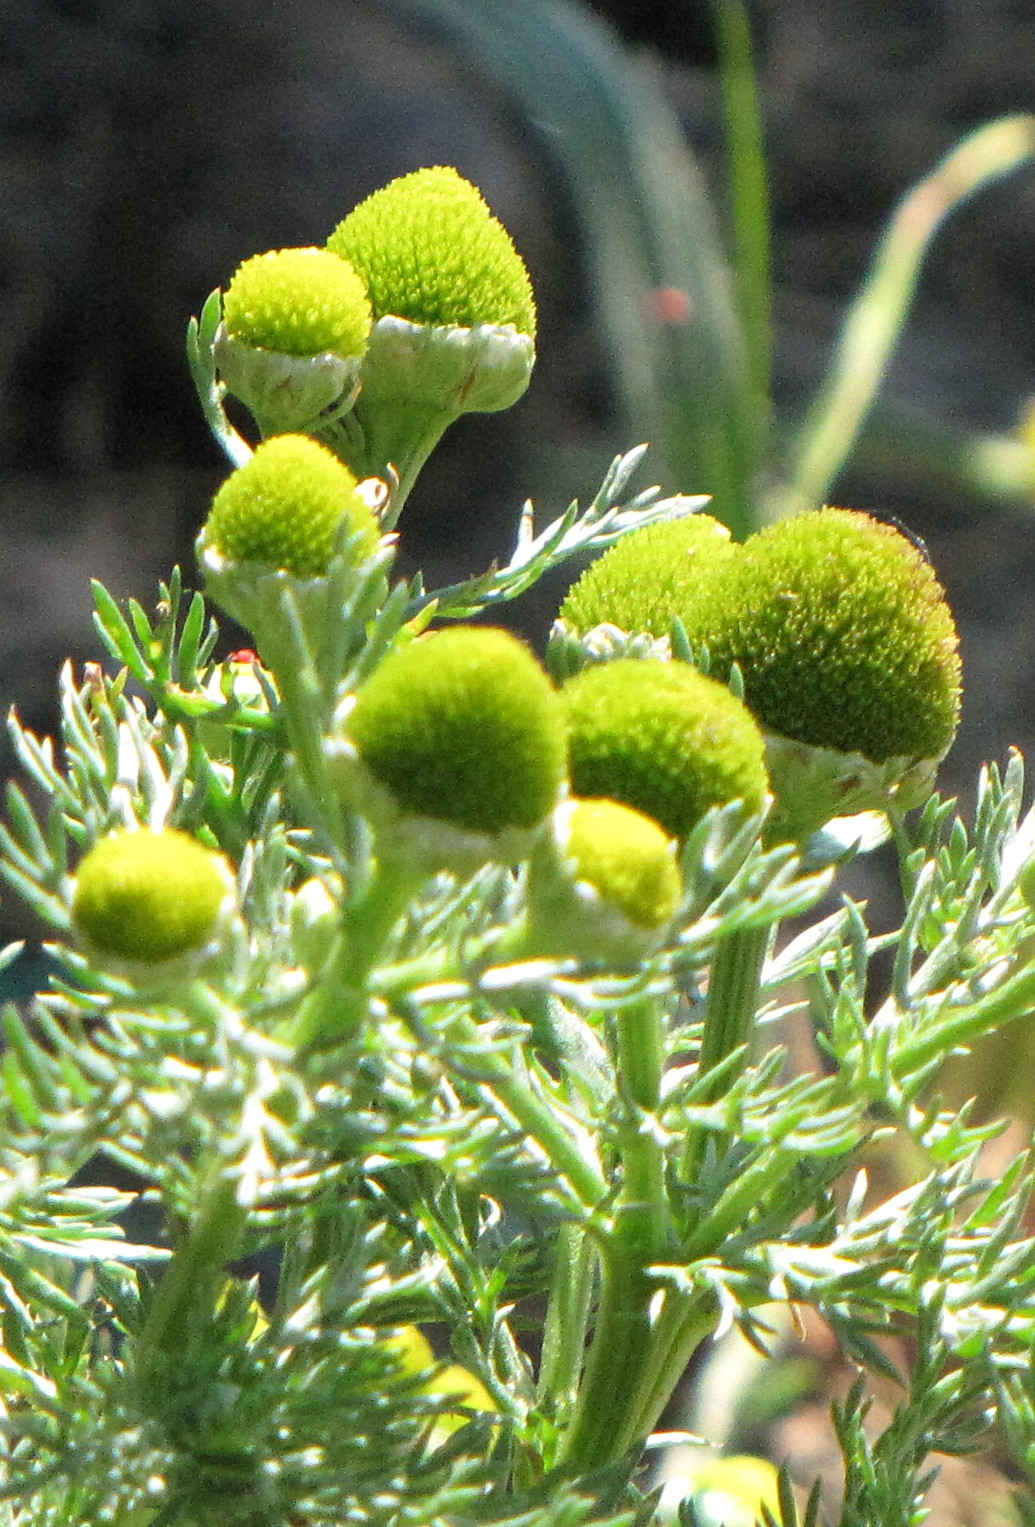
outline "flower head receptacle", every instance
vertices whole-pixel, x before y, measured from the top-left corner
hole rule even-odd
[[[433,167],[398,178],[360,203],[331,233],[327,248],[351,262],[369,290],[374,322],[361,374],[362,390],[343,438],[342,453],[363,474],[385,475],[391,465],[400,479],[395,503],[400,507],[421,465],[448,425],[465,412],[494,412],[512,405],[527,388],[534,363],[536,318],[529,276],[506,230],[491,213],[480,192],[450,167]]]
[[[619,801],[655,819],[669,836],[682,841],[710,808],[739,800],[752,812],[762,809],[768,788],[762,735],[746,707],[724,686],[680,662],[627,658],[588,668],[569,681],[561,691],[567,724],[569,773],[573,792],[581,797],[605,797]]]
[[[217,950],[234,904],[234,879],[223,857],[180,830],[168,828],[159,831],[121,830],[99,840],[84,857],[76,874],[72,902],[73,927],[91,956],[118,973],[149,983],[169,974],[180,978]]]
[[[371,309],[363,281],[348,262],[323,248],[300,248],[266,252],[244,262],[232,277],[223,299],[223,320],[215,340],[215,361],[224,384],[250,409],[264,436],[316,427],[327,410],[342,411],[354,400],[362,360],[371,330]]]
[[[558,799],[564,782],[565,742],[560,699],[537,660],[515,636],[494,628],[460,626],[427,635],[393,651],[367,681],[341,719],[341,735],[331,742],[329,763],[351,805],[372,820],[382,843],[399,842],[413,859],[429,868],[468,869],[489,861],[513,862],[525,857]]]

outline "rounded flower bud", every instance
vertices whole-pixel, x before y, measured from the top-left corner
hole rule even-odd
[[[577,878],[588,883],[606,901],[617,907],[632,924],[647,930],[657,930],[672,917],[683,891],[674,859],[674,844],[652,819],[613,800],[599,799],[569,801],[560,807],[559,840]]]
[[[86,946],[100,958],[138,968],[160,966],[188,955],[206,953],[215,944],[232,903],[233,879],[225,859],[180,830],[166,829],[157,832],[121,830],[99,840],[84,857],[77,872],[72,903],[73,924]]]
[[[215,340],[215,360],[227,388],[250,408],[265,435],[314,425],[325,410],[347,399],[355,389],[372,322],[370,305],[363,282],[348,262],[325,249],[302,248],[267,252],[243,262],[231,280],[223,299],[223,321]]]
[[[353,432],[344,453],[360,473],[397,477],[392,513],[398,515],[424,462],[450,424],[465,413],[498,411],[513,405],[528,387],[535,359],[535,310],[528,274],[505,229],[492,215],[479,192],[450,167],[421,169],[394,181],[364,200],[340,223],[328,241],[328,247],[351,262],[367,283],[375,320],[363,364]]]
[[[598,558],[572,586],[561,606],[560,617],[570,629],[582,634],[604,624],[629,633],[647,633],[656,638],[667,638],[675,618],[692,625],[696,603],[708,598],[712,571],[735,553],[727,526],[705,514],[694,514],[646,526],[621,538]]]
[[[537,955],[567,955],[610,964],[614,968],[637,963],[658,946],[683,894],[682,880],[675,859],[676,845],[653,819],[625,805],[606,799],[563,801],[553,815],[553,833],[538,844],[532,858],[529,881],[527,947]]]
[[[698,606],[688,636],[707,645],[715,674],[737,663],[743,675],[745,701],[764,728],[789,739],[823,749],[860,755],[878,766],[893,760],[939,760],[949,749],[959,720],[960,672],[957,632],[940,584],[923,554],[900,531],[861,512],[827,508],[787,518],[751,537],[711,582],[708,599]]]
[[[359,491],[355,477],[330,451],[305,435],[275,435],[259,445],[250,460],[231,474],[217,491],[198,543],[203,556],[211,550],[224,562],[255,563],[307,580],[324,574],[344,534],[360,534],[363,554],[374,551],[380,533],[376,519]]]
[[[370,304],[363,282],[348,261],[321,248],[297,248],[263,253],[246,260],[233,275],[222,301],[227,336],[259,349],[304,357],[327,351],[345,357],[359,357],[366,346],[372,321]]]
[[[329,750],[345,791],[382,831],[401,829],[423,862],[450,865],[522,858],[558,799],[564,780],[564,731],[559,698],[533,655],[517,638],[500,629],[461,626],[433,633],[393,650],[365,683],[344,720],[346,739]]]
[[[535,337],[536,317],[530,281],[524,265],[504,227],[492,215],[480,192],[454,169],[442,166],[418,170],[395,180],[365,199],[338,225],[328,240],[328,248],[351,263],[366,282],[375,319],[392,316],[420,325],[472,328],[482,325],[512,325],[519,334]]]
[[[684,839],[710,808],[740,799],[751,812],[762,808],[768,787],[762,735],[747,709],[722,685],[682,663],[651,660],[621,659],[584,670],[568,682],[561,691],[568,728],[569,775],[573,792],[583,797],[609,797],[653,817],[673,838]]]

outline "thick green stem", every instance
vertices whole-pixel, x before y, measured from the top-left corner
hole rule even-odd
[[[664,1154],[657,1125],[664,1055],[663,1018],[657,1002],[649,1000],[622,1008],[617,1016],[618,1081],[628,1114],[617,1134],[622,1184],[613,1224],[604,1246],[602,1296],[576,1415],[563,1462],[582,1472],[620,1457],[645,1438],[628,1409],[629,1396],[637,1390],[650,1357],[652,1342],[651,1304],[657,1289],[647,1270],[663,1253],[670,1223],[664,1173]]]
[[[226,1263],[239,1253],[247,1213],[237,1200],[237,1178],[221,1169],[202,1191],[200,1207],[166,1267],[149,1310],[137,1349],[137,1370],[145,1387],[156,1370],[172,1362],[182,1362],[191,1345],[203,1337],[207,1318],[212,1314],[222,1287]]]
[[[596,1261],[595,1249],[582,1228],[570,1223],[562,1226],[558,1236],[557,1251],[544,1330],[538,1385],[539,1403],[562,1415],[573,1405],[577,1394],[589,1316]]]
[[[698,1347],[715,1330],[717,1319],[713,1300],[708,1296],[689,1296],[669,1290],[652,1332],[651,1345],[635,1390],[628,1398],[629,1428],[632,1436],[646,1438],[653,1429]]]
[[[360,477],[375,476],[387,480],[395,476],[388,513],[382,517],[383,529],[388,530],[394,527],[422,468],[447,429],[460,415],[455,411],[412,404],[405,408],[368,406],[362,395],[355,409],[335,427],[323,432],[317,431]]]
[[[664,1176],[664,1157],[657,1122],[664,1057],[663,1021],[657,1002],[648,1000],[618,1010],[617,1021],[619,1084],[630,1112],[618,1139],[622,1172],[622,1189],[619,1212],[632,1222],[627,1231],[637,1245],[644,1265],[648,1265],[662,1255],[668,1228],[669,1218]]]
[[[339,1043],[351,1037],[363,1022],[369,1009],[369,978],[391,932],[422,879],[408,862],[388,856],[380,860],[364,894],[345,909],[343,925],[333,952],[315,987],[285,1030],[284,1041],[299,1047]]]
[[[757,1011],[760,982],[771,934],[769,925],[733,933],[719,944],[711,969],[704,1016],[704,1027],[698,1064],[700,1076],[705,1077],[750,1040]],[[688,1135],[684,1159],[684,1175],[687,1181],[694,1181],[706,1141],[704,1131],[696,1130]],[[728,1074],[724,1072],[721,1081],[706,1089],[703,1101],[714,1101],[729,1084]]]
[[[602,1292],[587,1367],[582,1381],[574,1424],[568,1436],[560,1465],[574,1474],[587,1473],[623,1456],[638,1438],[628,1436],[628,1400],[638,1383],[650,1350],[650,1303],[652,1287],[619,1218],[604,1250]]]

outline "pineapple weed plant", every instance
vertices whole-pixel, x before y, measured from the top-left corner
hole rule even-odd
[[[863,513],[831,508],[784,518],[737,545],[699,499],[628,491],[642,449],[616,459],[596,497],[537,533],[528,507],[509,563],[435,593],[391,575],[400,513],[424,459],[460,413],[504,409],[524,392],[534,363],[535,309],[524,265],[476,190],[449,168],[396,180],[350,212],[322,248],[276,251],[246,261],[190,328],[191,365],[206,414],[234,467],[215,496],[197,547],[207,596],[249,631],[252,647],[216,661],[217,626],[174,571],[153,616],[96,588],[97,628],[114,666],[63,673],[61,752],[11,723],[30,790],[9,787],[3,874],[52,929],[56,974],[27,1014],[4,1013],[0,1205],[2,1521],[152,1527],[332,1523],[635,1527],[658,1515],[650,1470],[668,1400],[700,1345],[735,1327],[764,1352],[780,1304],[817,1310],[861,1376],[833,1417],[844,1460],[844,1527],[920,1522],[933,1458],[1000,1442],[1019,1481],[1035,1484],[1035,1246],[1025,1230],[1028,1158],[985,1181],[980,1150],[997,1131],[939,1103],[939,1064],[1035,1005],[1035,819],[1021,814],[1021,760],[982,773],[971,827],[931,790],[957,724],[960,682],[955,626],[932,567],[907,537]],[[600,551],[566,597],[542,666],[522,641],[483,620],[563,559]],[[899,852],[905,911],[898,932],[872,936],[861,905],[831,892],[841,863],[890,836]],[[746,1518],[818,1523],[819,1502],[764,1474]],[[884,1136],[906,1143],[913,1175],[882,1196],[867,1184],[866,1148]],[[779,1020],[807,1012],[821,1060],[801,1075],[787,1069]],[[899,1402],[882,1434],[867,1425],[866,1373],[895,1380]],[[228,391],[249,410],[261,439],[253,450],[223,411]],[[97,1157],[140,1191],[95,1186]],[[704,1518],[699,1496],[678,1507],[685,1527]],[[892,955],[890,980],[867,975],[879,952]]]

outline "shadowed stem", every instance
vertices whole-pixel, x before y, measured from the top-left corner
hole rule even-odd
[[[629,1423],[628,1396],[638,1385],[651,1349],[651,1304],[657,1286],[646,1270],[664,1254],[669,1228],[669,1210],[664,1173],[664,1155],[657,1115],[664,1058],[663,1014],[657,1001],[647,998],[620,1008],[617,1018],[618,1083],[625,1113],[616,1135],[621,1167],[621,1186],[612,1221],[603,1242],[601,1299],[573,1426],[566,1443],[563,1465],[583,1472],[623,1456],[636,1442],[644,1440]]]

